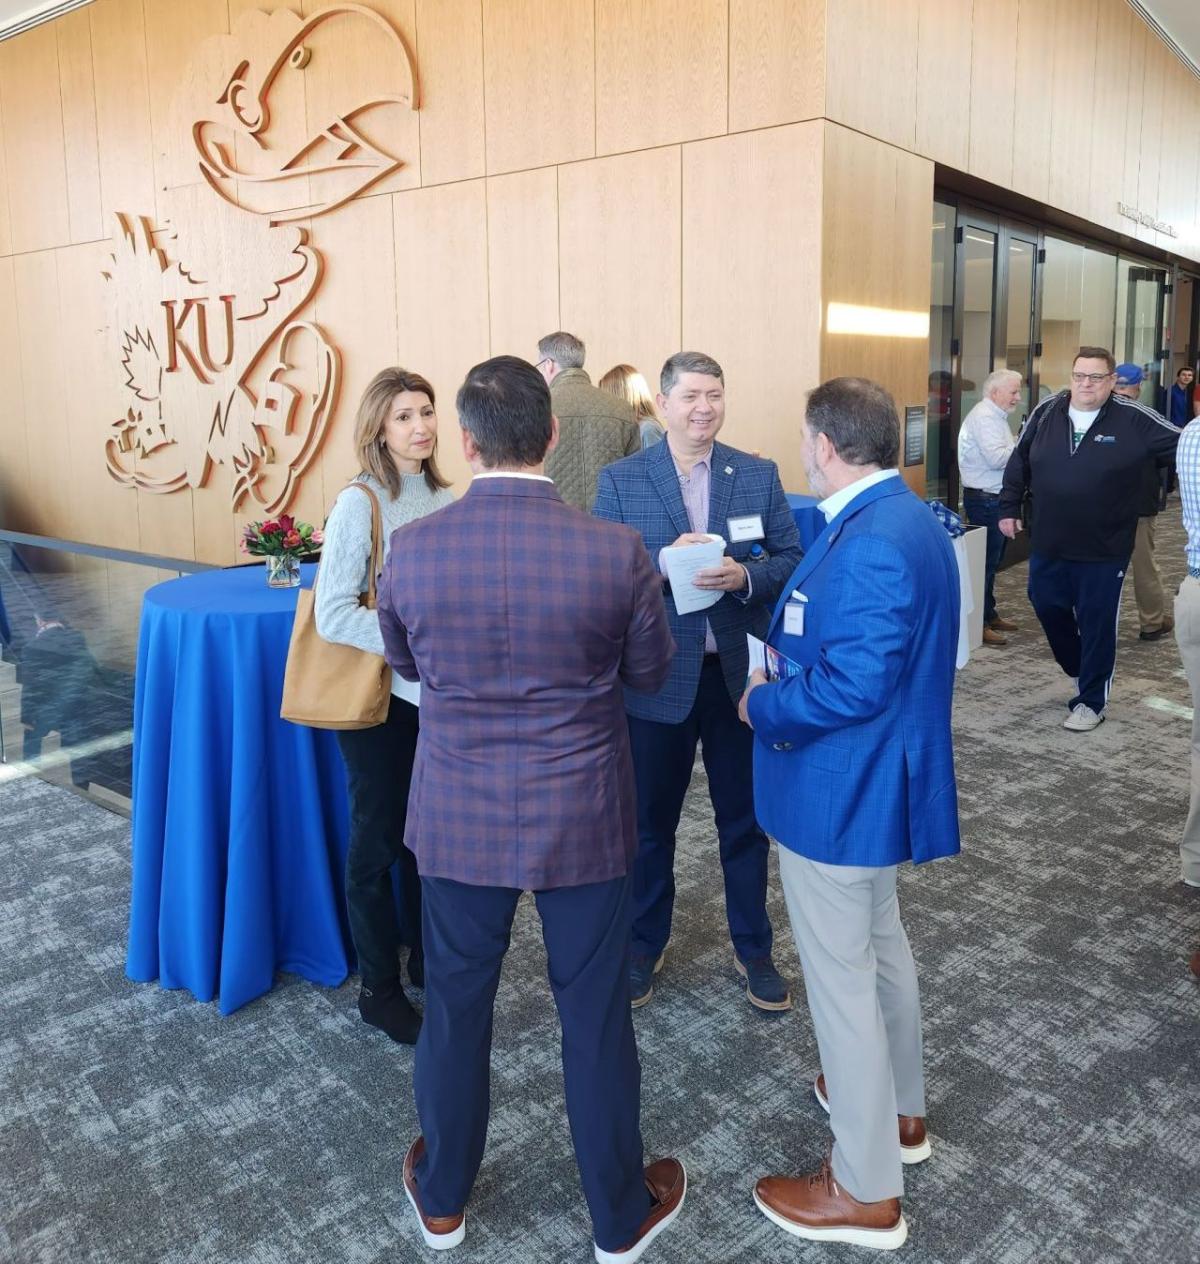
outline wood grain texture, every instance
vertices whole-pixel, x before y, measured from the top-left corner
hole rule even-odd
[[[5,120],[4,136],[10,185],[10,217],[11,251],[17,253],[44,249],[70,241],[70,227],[57,40],[52,24],[36,27],[18,39],[0,42],[0,104]]]
[[[981,178],[1002,186],[1009,186],[1013,175],[1013,128],[1016,88],[1016,45],[1013,37],[1018,21],[1018,0],[976,0],[973,11],[971,61],[971,86],[969,102],[970,128],[967,170]]]
[[[1157,38],[1150,36],[1147,42],[1141,126],[1138,139],[1139,153],[1139,173],[1135,206],[1140,210],[1158,218],[1160,181],[1164,155],[1164,118],[1166,85],[1172,54]],[[1151,226],[1138,224],[1135,231],[1139,240],[1154,244],[1159,236]]]
[[[486,164],[484,133],[482,0],[417,0],[416,55],[422,82],[422,105],[419,115],[422,185],[429,185],[483,176]]]
[[[1049,198],[1053,205],[1086,218],[1090,208],[1090,170],[1094,121],[1093,100],[1096,77],[1096,49],[1098,29],[1098,0],[1055,0],[1053,35],[1054,60],[1051,86]]]
[[[828,5],[826,111],[829,118],[912,151],[916,141],[916,101],[918,29],[920,0],[838,0]]]
[[[1120,200],[1131,206],[1137,205],[1141,160],[1140,138],[1142,129],[1147,51],[1153,37],[1143,22],[1134,15],[1129,29],[1127,51],[1128,78],[1122,154],[1122,162],[1115,164],[1121,170],[1121,187]],[[1122,231],[1129,231],[1128,221],[1121,221],[1127,226]]]
[[[729,131],[738,132],[820,117],[825,105],[825,49],[826,0],[729,0]]]
[[[489,299],[491,355],[510,354],[532,359],[539,338],[561,326],[559,310],[558,199],[558,170],[546,168],[487,179]]]
[[[795,491],[805,486],[797,439],[806,391],[818,383],[821,288],[821,177],[824,123],[816,121],[690,144],[684,147],[683,322],[681,344],[716,356],[726,374],[728,409],[722,439],[743,450],[756,450],[779,464],[784,487]]]
[[[1054,29],[1054,15],[1058,0],[1019,0],[1016,46],[1016,92],[1013,127],[1013,163],[1012,186],[1016,191],[1045,202],[1049,191],[1051,119],[1055,49],[1047,34]]]
[[[596,154],[604,155],[726,133],[728,111],[728,0],[656,0],[652,5],[640,0],[596,0]]]
[[[1127,117],[1130,111],[1130,80],[1134,64],[1140,72],[1144,45],[1139,43],[1135,57],[1131,57],[1132,24],[1141,24],[1124,0],[1099,0],[1097,19],[1095,81],[1092,96],[1090,154],[1088,184],[1088,219],[1116,231],[1124,231],[1117,207],[1122,200],[1127,154],[1124,145]],[[1140,80],[1138,82],[1137,113],[1140,119]]]
[[[70,241],[75,242],[97,241],[104,235],[100,188],[99,160],[90,22],[87,12],[78,9],[53,24],[57,38],[70,230]]]
[[[483,0],[487,172],[494,174],[576,160],[595,155],[595,13],[593,0]]]
[[[400,362],[421,372],[433,385],[438,396],[439,464],[460,490],[470,476],[461,450],[453,399],[468,369],[489,356],[486,194],[483,179],[415,191],[393,196],[397,307],[397,328]]]
[[[111,232],[117,212],[152,214],[156,207],[145,27],[142,0],[99,0],[86,9],[91,25],[104,233]]]
[[[1173,237],[1165,233],[1155,233],[1155,244],[1166,250],[1178,250],[1189,239],[1196,208],[1194,198],[1197,180],[1198,145],[1177,138],[1197,135],[1197,106],[1190,89],[1195,80],[1176,59],[1170,58],[1164,78],[1164,103],[1157,217],[1175,228],[1179,236]]]
[[[32,531],[31,505],[41,478],[40,470],[36,481],[31,474],[26,434],[26,423],[14,263],[12,258],[0,257],[0,379],[4,384],[5,405],[0,408],[0,451],[4,452],[0,465],[0,524],[15,530]]]
[[[5,138],[3,103],[3,95],[0,91],[0,259],[12,253],[11,225],[9,204],[10,198]]]
[[[562,327],[582,338],[588,349],[586,366],[594,382],[616,363],[632,363],[653,381],[663,360],[681,346],[681,153],[673,146],[564,166],[559,172],[560,243],[560,310]]]
[[[972,64],[972,35],[975,0],[923,0],[919,6],[916,102],[916,152],[961,170],[968,166]]]

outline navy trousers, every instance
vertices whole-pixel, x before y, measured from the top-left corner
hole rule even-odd
[[[769,841],[756,822],[753,793],[753,732],[739,720],[728,692],[717,656],[704,659],[695,704],[683,723],[669,724],[628,717],[637,793],[638,849],[634,872],[633,953],[658,958],[669,940],[675,892],[674,861],[677,828],[700,742],[716,821],[730,935],[738,957],[745,962],[771,956],[773,935],[766,908]]]
[[[1077,692],[1067,705],[1069,709],[1082,702],[1099,714],[1107,702],[1116,660],[1117,630],[1121,593],[1128,565],[1128,561],[1086,562],[1049,558],[1033,551],[1029,565],[1028,596],[1045,633],[1053,655],[1066,674],[1077,680]]]
[[[548,975],[562,1027],[562,1061],[567,1112],[584,1194],[591,1214],[596,1245],[607,1251],[619,1250],[635,1237],[652,1204],[644,1181],[640,1113],[640,1069],[631,1015],[629,986],[630,878],[534,893],[548,958]],[[472,886],[444,879],[422,878],[426,986],[424,1020],[415,1055],[414,1086],[417,1111],[427,1150],[415,1173],[423,1209],[428,1216],[455,1215],[464,1210],[482,1160],[490,1109],[489,1078],[494,1001],[520,890]]]
[[[964,490],[963,497],[964,511],[971,525],[982,526],[986,529],[984,603],[983,621],[988,625],[997,618],[997,611],[994,593],[995,578],[1004,554],[1007,541],[999,528],[998,496],[981,496]]]

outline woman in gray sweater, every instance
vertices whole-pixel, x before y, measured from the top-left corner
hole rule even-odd
[[[411,983],[423,987],[420,884],[414,857],[403,844],[406,810],[418,731],[419,687],[393,674],[389,714],[382,726],[336,733],[347,774],[350,803],[350,827],[346,885],[350,927],[362,977],[358,1006],[362,1018],[400,1043],[415,1043],[422,1021],[402,990],[398,952],[401,942],[409,946],[408,971]],[[383,655],[384,647],[376,612],[359,604],[359,596],[367,589],[371,550],[371,501],[358,486],[373,490],[381,508],[385,561],[393,531],[451,502],[453,497],[435,462],[437,422],[433,387],[422,376],[395,367],[378,373],[365,390],[355,419],[354,440],[361,473],[337,497],[326,524],[315,606],[316,629],[324,639]],[[403,915],[398,924],[390,872],[398,864]]]

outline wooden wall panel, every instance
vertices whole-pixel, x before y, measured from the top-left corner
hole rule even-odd
[[[973,11],[971,58],[970,127],[967,170],[981,178],[1002,186],[1011,185],[1013,174],[1013,128],[1016,86],[1016,48],[1013,36],[1018,20],[1018,0],[976,0]]]
[[[1133,23],[1141,24],[1124,0],[1100,0],[1097,18],[1095,77],[1091,111],[1092,123],[1088,185],[1088,219],[1111,229],[1124,231],[1116,208],[1122,199],[1126,159],[1125,132],[1130,99],[1129,88],[1131,69],[1130,53]],[[1140,70],[1142,45],[1138,46],[1137,64]],[[1137,113],[1140,119],[1140,82]]]
[[[823,122],[813,121],[684,146],[683,317],[682,345],[710,353],[721,363],[726,375],[728,411],[722,439],[744,450],[757,450],[778,463],[785,488],[798,491],[805,486],[798,440],[806,390],[818,384],[821,287],[821,183]],[[713,197],[712,189],[738,189],[738,197]]]
[[[3,103],[3,95],[0,91],[0,259],[12,253],[11,225],[9,203],[9,187],[7,163]]]
[[[470,476],[462,454],[453,399],[469,367],[489,357],[486,197],[484,180],[439,186],[394,196],[397,326],[401,362],[416,369],[431,381],[438,396],[439,438],[439,465],[461,490]]]
[[[103,446],[109,427],[125,410],[119,366],[113,355],[107,288],[96,282],[109,263],[110,248],[108,242],[95,242],[62,249],[56,252],[62,344],[70,350],[63,386],[63,404],[69,453],[69,481],[75,505],[78,540],[133,551],[139,548],[138,494],[117,484],[106,471]]]
[[[177,117],[175,96],[178,89],[189,81],[189,72],[199,45],[209,38],[228,31],[229,0],[190,0],[183,6],[175,0],[143,0],[145,11],[147,67],[156,189],[161,190],[197,183],[201,180],[195,149],[188,128],[191,119]]]
[[[13,259],[0,256],[0,380],[4,385],[4,406],[0,408],[0,496],[0,524],[11,529],[32,531],[31,504],[41,480],[32,478],[28,453],[16,290]]]
[[[910,150],[914,148],[916,135],[916,97],[919,0],[838,0],[828,5],[826,111],[828,118]]]
[[[581,159],[595,155],[595,16],[593,0],[483,0],[487,171],[494,174]]]
[[[146,47],[142,0],[98,0],[86,10],[90,18],[95,82],[104,232],[111,232],[116,212],[151,214],[156,206]]]
[[[1051,86],[1049,200],[1055,206],[1086,218],[1090,207],[1090,170],[1094,118],[1093,99],[1096,76],[1096,46],[1098,26],[1097,0],[1055,0],[1053,35],[1054,60]]]
[[[1051,115],[1053,95],[1054,49],[1048,34],[1053,29],[1054,7],[1059,0],[1019,0],[1016,45],[1016,92],[1013,122],[1013,163],[1012,186],[1016,191],[1041,201],[1047,200],[1049,189]]]
[[[1193,139],[1196,135],[1197,109],[1190,90],[1197,81],[1178,61],[1171,57],[1164,80],[1164,105],[1157,217],[1175,228],[1179,236],[1173,237],[1165,233],[1155,233],[1155,243],[1163,249],[1178,250],[1189,238],[1195,212],[1198,148]]]
[[[825,44],[826,0],[729,0],[729,131],[734,132],[778,125],[821,116],[825,102]]]
[[[71,540],[77,538],[81,506],[71,479],[71,450],[66,421],[65,384],[68,368],[65,343],[61,336],[62,321],[55,251],[41,251],[17,255],[13,260],[23,397],[27,420],[26,439],[31,473],[36,477],[36,492],[32,499],[31,514],[37,533],[60,535]]]
[[[1149,44],[1153,38],[1142,21],[1134,16],[1130,26],[1127,50],[1128,76],[1123,150],[1123,162],[1113,163],[1121,170],[1121,185],[1120,200],[1131,206],[1137,205],[1141,160],[1141,140],[1145,85],[1146,60]],[[1129,221],[1124,221],[1127,232]]]
[[[933,163],[850,130],[826,123],[823,186],[822,297],[826,314],[831,301],[920,314],[929,306],[930,244],[929,210],[933,195]],[[902,416],[905,406],[927,403],[928,337],[896,337],[857,333],[832,333],[822,328],[820,379],[848,374],[869,376],[891,391]],[[924,487],[924,465],[904,468],[904,477],[915,489]]]
[[[1159,216],[1159,187],[1164,154],[1163,128],[1165,104],[1165,86],[1173,56],[1157,38],[1149,36],[1147,42],[1141,126],[1138,138],[1139,158],[1139,172],[1136,198],[1134,203],[1138,210],[1154,216]],[[1153,244],[1158,235],[1153,228],[1138,224],[1134,230],[1138,239]]]
[[[53,24],[57,35],[70,231],[71,242],[96,241],[104,235],[100,190],[99,161],[90,20],[86,11],[78,9]]]
[[[559,328],[558,173],[554,167],[537,170],[489,178],[487,186],[490,346],[492,355],[511,354],[534,359],[537,339]]]
[[[417,0],[417,37],[416,56],[422,83],[422,103],[419,117],[422,185],[429,185],[482,176],[485,172],[482,9],[480,0]]]
[[[980,6],[972,0],[924,0],[920,5],[918,28],[916,104],[916,151],[960,170],[966,169],[969,149],[972,54],[973,9]]]
[[[728,0],[660,0],[648,5],[642,0],[596,0],[596,153],[611,154],[722,134],[728,129],[728,79],[722,68],[729,63]]]
[[[562,327],[582,338],[588,347],[587,368],[594,382],[616,363],[632,363],[653,381],[664,358],[680,348],[681,235],[681,153],[676,146],[568,165],[559,171],[560,239],[560,310]],[[744,208],[741,198],[729,199]],[[714,185],[705,192],[712,198]]]
[[[4,113],[6,156],[10,185],[11,249],[17,253],[49,248],[70,241],[70,231],[57,43],[54,27],[47,23],[28,32],[20,38],[0,42],[0,108]]]

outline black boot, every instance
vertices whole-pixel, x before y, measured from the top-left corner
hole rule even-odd
[[[398,978],[382,984],[363,984],[360,989],[358,1004],[360,1015],[365,1022],[384,1031],[394,1042],[410,1045],[416,1044],[422,1021],[421,1016],[408,1000]]]

